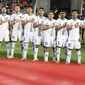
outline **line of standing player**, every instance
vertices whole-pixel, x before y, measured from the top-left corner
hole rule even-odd
[[[32,44],[33,51],[34,53],[34,57],[33,61],[37,61],[38,59],[37,54],[38,56],[38,49],[41,44],[42,44],[44,51],[44,61],[47,62],[48,62],[49,51],[47,50],[50,48],[52,48],[53,61],[57,62],[58,63],[60,62],[61,48],[64,48],[66,57],[66,63],[69,64],[71,59],[71,53],[72,49],[75,49],[77,53],[78,64],[81,64],[81,54],[80,50],[81,46],[80,40],[80,36],[82,33],[81,29],[85,27],[85,23],[77,18],[78,14],[77,10],[73,10],[72,13],[72,19],[68,20],[64,17],[66,17],[66,12],[65,10],[61,10],[59,17],[59,19],[55,20],[53,11],[50,11],[48,14],[48,18],[45,17],[44,14],[45,13],[44,8],[40,7],[38,12],[39,14],[37,17],[34,13],[33,15],[33,10],[32,6],[27,7],[27,13],[25,14],[20,13],[20,6],[16,6],[15,9],[15,13],[10,16],[11,15],[6,14],[7,10],[5,7],[2,7],[2,14],[0,16],[0,47],[3,40],[6,42],[7,50],[7,57],[10,58],[14,58],[14,53],[15,49],[16,41],[19,40],[21,44],[22,56],[22,60],[26,59],[29,45],[30,41]],[[11,35],[12,44],[11,48],[10,46],[10,37]],[[57,47],[57,51],[56,49]],[[22,29],[23,28],[25,29]]]

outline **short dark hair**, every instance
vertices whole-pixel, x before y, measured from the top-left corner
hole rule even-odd
[[[21,6],[17,4],[15,7],[18,6],[19,7]]]
[[[51,10],[47,13],[53,13],[54,15],[54,11]]]
[[[73,12],[77,12],[78,14],[78,10],[74,9],[74,10],[71,11]]]
[[[8,7],[4,6],[0,9],[6,8],[7,10],[7,8]]]
[[[41,9],[44,10],[44,8],[42,7],[40,7],[39,10]]]
[[[60,13],[63,12],[67,13],[67,11],[65,10],[61,10]]]
[[[27,6],[27,8],[32,8],[33,10],[33,7],[31,6]]]

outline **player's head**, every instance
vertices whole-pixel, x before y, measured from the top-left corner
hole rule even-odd
[[[28,6],[27,9],[27,11],[30,15],[33,11],[33,7],[32,6]]]
[[[2,7],[2,9],[1,10],[4,15],[7,11],[6,7]]]
[[[39,15],[42,16],[44,15],[44,8],[40,7],[39,10]]]
[[[72,10],[72,18],[77,18],[78,16],[78,10]]]
[[[67,12],[65,10],[61,10],[60,13],[60,18],[63,19],[66,17]]]
[[[21,6],[17,5],[15,7],[15,12],[18,13],[20,12],[20,7]]]
[[[53,19],[54,17],[54,12],[53,11],[49,11],[48,16],[49,19]]]

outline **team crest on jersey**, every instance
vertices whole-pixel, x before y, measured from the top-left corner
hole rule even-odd
[[[22,18],[22,16],[19,17]]]
[[[6,17],[6,21],[8,18],[9,17]]]
[[[78,25],[79,25],[79,22],[75,23]]]

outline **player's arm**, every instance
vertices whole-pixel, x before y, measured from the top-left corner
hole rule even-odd
[[[22,20],[22,24],[25,25],[29,23],[31,23],[35,20],[33,19],[29,20],[25,20],[27,21]]]
[[[71,25],[72,26],[68,25],[67,24],[66,28],[68,31],[73,29],[73,26]]]
[[[64,25],[62,26],[55,26],[56,30],[58,31],[65,27]]]
[[[80,42],[82,39],[82,28],[80,26]]]
[[[16,19],[18,20],[11,21],[10,24],[13,25],[22,21],[20,20]]]
[[[41,26],[42,26],[43,23],[37,24],[38,23],[33,23],[33,28],[37,28]]]
[[[54,28],[54,26],[50,26],[44,25],[42,27],[43,30],[47,30],[53,28]]]
[[[0,25],[9,21],[7,19],[3,21],[0,21]]]

